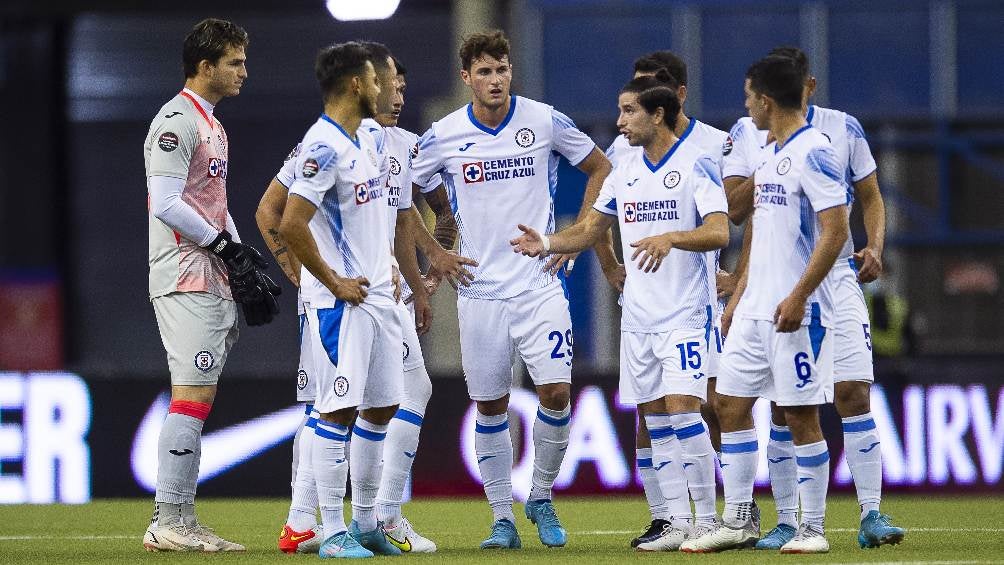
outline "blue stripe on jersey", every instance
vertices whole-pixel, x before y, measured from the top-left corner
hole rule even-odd
[[[694,171],[708,178],[718,186],[722,188],[723,184],[718,165],[709,157],[701,157],[696,161]]]
[[[811,124],[813,120],[815,113],[815,107],[814,105],[810,105],[806,115],[806,119],[807,123]]]
[[[653,164],[648,160],[647,155],[643,154],[643,160],[647,167],[653,172],[659,170],[669,159],[690,134],[693,130],[696,122],[696,118],[691,118],[687,128],[677,141],[660,160],[657,164]]]
[[[561,130],[568,129],[578,129],[574,122],[566,115],[552,108],[552,120],[553,126]]]
[[[354,255],[344,236],[344,229],[342,221],[337,191],[335,190],[329,190],[325,195],[322,201],[321,206],[332,234],[333,239],[341,254],[343,259],[344,276],[351,277],[361,276],[361,273],[357,272],[353,265],[359,262],[355,261]]]
[[[516,109],[517,103],[517,98],[515,95],[511,95],[510,102],[510,108],[506,117],[497,128],[492,129],[480,123],[474,115],[472,102],[467,105],[467,111],[468,117],[471,123],[480,130],[493,136],[495,136],[503,130],[511,120]]]
[[[858,120],[854,116],[846,115],[845,120],[846,129],[850,138],[866,139],[866,137],[863,128]]]
[[[807,124],[801,128],[794,133],[785,141],[784,146],[786,146],[789,144],[799,135],[810,128],[811,128],[811,125]],[[775,142],[775,154],[779,152],[783,147],[779,144]]]
[[[818,173],[821,173],[831,180],[838,182],[845,182],[841,175],[836,155],[831,147],[827,146],[819,146],[810,150],[806,156],[806,163],[810,169]]]
[[[826,333],[826,328],[821,325],[821,314],[819,302],[812,302],[810,309],[810,323],[808,327],[808,332],[814,360],[817,360],[820,352],[822,343]]]
[[[345,303],[336,299],[335,307],[331,308],[318,309],[317,314],[319,326],[319,334],[322,344],[329,359],[333,365],[337,367],[338,363],[338,353],[340,329]]]
[[[796,251],[803,262],[808,263],[815,245],[815,227],[816,215],[807,196],[803,193],[800,198],[800,233],[796,243]]]
[[[604,207],[616,213],[617,209],[617,202],[615,198],[614,199],[610,199],[608,203]]]
[[[713,312],[712,306],[710,304],[706,306],[705,340],[710,353],[710,338],[713,325],[714,321]],[[707,295],[710,296],[710,289]],[[706,271],[705,274],[706,277]]]
[[[299,323],[298,340],[298,344],[302,347],[303,332],[306,321],[306,314],[299,314]]]
[[[321,118],[326,121],[335,126],[346,138],[350,140],[356,148],[361,148],[358,138],[354,138],[350,135],[343,129],[341,125],[328,116],[322,112]]]
[[[423,422],[423,417],[417,413],[403,408],[399,408],[394,417],[401,420],[415,425],[421,427]]]

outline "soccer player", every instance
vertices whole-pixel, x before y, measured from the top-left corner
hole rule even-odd
[[[789,57],[769,56],[753,64],[747,72],[745,84],[745,106],[758,129],[768,129],[773,140],[758,158],[748,271],[725,346],[717,386],[717,411],[722,430],[722,463],[726,502],[722,527],[704,536],[684,542],[681,551],[710,552],[753,545],[759,537],[759,512],[754,510],[752,492],[757,463],[757,438],[751,411],[757,397],[768,397],[783,409],[793,440],[798,476],[798,492],[802,507],[802,521],[794,537],[780,548],[783,553],[816,553],[829,551],[823,525],[829,474],[829,454],[818,421],[818,405],[831,401],[832,347],[833,307],[832,288],[825,279],[849,233],[845,191],[836,154],[824,135],[807,124],[801,106],[803,78],[799,67]]]
[[[680,521],[691,517],[690,501],[686,492],[686,481],[682,475],[674,474],[660,488],[660,481],[652,464],[651,442],[644,415],[639,412],[636,446],[636,458],[651,516],[651,522],[645,531],[630,542],[632,547],[652,542],[662,536],[664,530],[673,520]],[[680,111],[674,123],[674,134],[679,138],[699,147],[704,153],[713,157],[718,167],[721,156],[721,147],[727,137],[726,133],[685,114],[684,107],[687,96],[688,71],[685,61],[670,51],[660,50],[642,56],[634,61],[634,77],[651,76],[662,70],[668,73],[670,86],[676,90],[680,105]],[[714,387],[722,344],[720,322],[722,306],[717,299],[716,284],[709,286],[714,314],[713,340],[706,355],[704,372],[707,376],[707,401],[701,405],[702,415],[708,426],[712,442],[717,451],[720,438],[717,422],[713,411]],[[619,135],[605,152],[615,166],[623,155],[642,152],[639,147],[631,147],[624,135]],[[713,280],[717,269],[720,250],[709,251],[706,263]],[[663,492],[664,488],[672,492]]]
[[[323,557],[370,557],[375,553],[395,555],[401,551],[387,541],[377,522],[374,503],[382,469],[383,446],[387,425],[396,411],[401,392],[402,331],[396,310],[397,276],[393,264],[386,196],[387,156],[379,154],[373,136],[359,126],[362,119],[374,116],[380,88],[367,48],[352,41],[328,47],[320,51],[314,66],[324,99],[324,112],[305,135],[295,162],[295,176],[280,226],[280,234],[303,265],[300,287],[307,318],[303,333],[310,333],[317,391],[314,407],[318,413],[311,455],[325,539],[318,552]],[[352,472],[352,523],[346,528],[342,508],[349,466]],[[345,452],[349,429],[357,411],[350,457]]]
[[[699,410],[707,391],[705,366],[712,337],[713,311],[711,299],[714,281],[706,267],[707,251],[724,247],[728,242],[727,203],[714,157],[706,155],[699,146],[677,137],[674,131],[680,104],[675,90],[657,77],[636,77],[620,93],[618,126],[630,145],[643,150],[625,153],[606,181],[593,208],[583,221],[553,236],[542,236],[534,229],[520,225],[525,234],[511,241],[514,250],[533,257],[552,252],[571,253],[590,245],[619,218],[624,256],[639,260],[637,267],[628,269],[624,289],[621,337],[620,399],[635,403],[647,422],[652,438],[652,458],[660,483],[665,483],[673,476],[687,476],[693,493],[698,516],[694,529],[690,527],[688,489],[665,488],[666,492],[682,497],[688,507],[687,516],[669,524],[658,537],[636,545],[642,551],[673,551],[689,536],[697,537],[716,528],[714,450]]]
[[[150,127],[144,147],[150,222],[150,294],[171,372],[172,393],[169,413],[160,432],[158,452],[158,472],[154,517],[142,540],[148,551],[244,551],[242,545],[225,540],[197,522],[194,505],[201,451],[201,432],[215,397],[218,379],[238,333],[236,302],[241,303],[248,325],[268,324],[279,311],[274,296],[280,289],[258,270],[266,265],[258,250],[241,242],[227,207],[226,189],[228,142],[224,129],[212,112],[222,98],[237,95],[247,75],[245,64],[246,32],[231,22],[209,18],[198,23],[185,38],[182,55],[186,80],[183,90],[159,110]]]
[[[551,490],[561,465],[569,439],[572,335],[568,304],[562,282],[548,271],[543,262],[513,254],[507,242],[516,235],[511,225],[517,221],[546,234],[554,230],[553,202],[559,153],[588,175],[584,205],[591,205],[611,167],[605,156],[569,118],[545,104],[510,94],[512,75],[509,44],[501,30],[470,35],[460,48],[461,77],[472,92],[472,102],[434,123],[419,141],[412,171],[416,190],[421,190],[437,172],[442,175],[460,232],[460,252],[478,261],[472,284],[457,291],[462,362],[470,396],[477,404],[475,446],[484,487],[494,518],[490,536],[481,544],[481,548],[519,548],[521,544],[514,522],[511,476],[513,457],[507,412],[514,354],[522,356],[541,402],[533,431],[535,457],[531,491],[524,511],[535,525],[544,546],[563,546],[568,538],[555,513]]]
[[[891,524],[890,518],[880,512],[882,468],[878,434],[870,410],[870,386],[874,379],[869,336],[869,322],[863,295],[857,282],[871,282],[881,273],[885,228],[884,204],[878,186],[875,162],[859,122],[850,114],[807,104],[815,89],[815,79],[811,76],[805,54],[797,48],[783,47],[772,50],[771,54],[791,57],[802,70],[805,80],[801,107],[807,122],[828,137],[837,155],[847,190],[848,212],[855,199],[861,203],[868,244],[858,253],[853,253],[853,241],[848,238],[829,276],[835,292],[835,303],[841,306],[834,314],[834,359],[835,405],[843,423],[845,451],[855,484],[861,509],[861,522],[858,539],[862,547],[901,542],[906,531]],[[777,549],[795,535],[798,503],[796,485],[797,473],[790,433],[781,410],[772,405],[772,430],[767,448],[772,488],[778,512],[778,525],[756,544],[759,549]],[[733,127],[724,151],[725,184],[729,190],[733,220],[741,222],[749,215],[752,202],[752,171],[769,134],[756,128],[749,118],[742,118]]]

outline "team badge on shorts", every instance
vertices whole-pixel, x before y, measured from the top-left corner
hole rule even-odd
[[[399,161],[395,157],[391,156],[389,159],[390,163],[390,173],[393,175],[399,175],[401,171],[401,165]]]
[[[522,128],[515,133],[515,142],[521,147],[526,148],[531,146],[535,141],[535,134],[530,128]]]
[[[177,135],[172,132],[165,132],[158,137],[158,145],[161,150],[165,152],[172,152],[178,148],[179,144],[179,139]]]
[[[407,342],[403,342],[403,360],[407,360],[410,354],[410,349]]]
[[[337,397],[344,397],[348,393],[349,389],[349,383],[346,377],[340,376],[335,379],[334,384],[334,391]]]
[[[303,164],[301,172],[304,178],[311,178],[317,175],[319,168],[318,162],[312,158],[307,158]]]
[[[780,161],[777,166],[777,173],[780,175],[784,175],[790,170],[791,166],[791,161],[789,157],[786,157]]]
[[[305,389],[308,384],[309,380],[307,373],[302,369],[297,372],[297,389],[301,391]]]
[[[671,171],[666,174],[663,181],[664,185],[667,189],[673,189],[680,183],[681,177],[680,173],[677,171]]]
[[[212,369],[216,363],[213,355],[208,351],[204,350],[196,353],[194,360],[195,367],[201,371],[206,372]]]
[[[730,135],[726,139],[723,143],[722,150],[722,155],[725,156],[729,155],[733,149],[733,141]]]

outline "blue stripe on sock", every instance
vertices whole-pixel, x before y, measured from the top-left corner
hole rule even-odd
[[[637,464],[638,468],[653,468],[653,462],[652,458],[641,458],[637,460]]]
[[[681,428],[676,428],[676,434],[678,439],[682,440],[697,436],[703,433],[705,429],[703,422],[697,422],[697,423]]]
[[[721,453],[739,453],[756,452],[758,448],[758,444],[756,440],[747,442],[730,444],[726,443],[721,443]]]
[[[650,439],[661,439],[669,437],[674,435],[675,431],[670,425],[666,427],[658,428],[649,428]]]
[[[773,428],[770,431],[770,439],[774,441],[785,442],[789,442],[793,441],[792,435],[790,430],[777,430]]]
[[[475,429],[476,433],[490,434],[495,433],[501,432],[509,429],[509,424],[508,420],[507,420],[499,424],[493,425],[485,425],[480,423],[476,423]]]
[[[308,427],[316,430],[318,421],[316,418],[308,418],[307,423],[306,421],[305,427]]]
[[[313,404],[309,403],[305,403],[305,411],[304,413],[309,416],[311,412],[313,409]]]
[[[317,436],[328,439],[345,442],[349,440],[347,435],[340,434],[327,428],[322,424],[318,423],[314,429]]]
[[[876,428],[876,425],[873,419],[868,419],[863,421],[853,422],[846,422],[842,423],[842,428],[844,433],[862,432],[872,430]]]
[[[353,431],[352,433],[362,438],[372,441],[378,442],[384,440],[386,436],[386,432],[375,432],[361,428],[358,424],[353,427]]]
[[[807,467],[819,466],[828,462],[829,460],[829,453],[824,451],[823,453],[814,456],[804,457],[799,456],[795,458],[798,466]]]
[[[403,408],[399,408],[394,417],[396,418],[415,425],[421,428],[423,421],[423,416],[409,410]]]
[[[546,414],[538,407],[537,415],[538,419],[552,426],[556,427],[560,427],[564,426],[568,424],[570,420],[570,414],[560,418],[555,418],[550,416]]]

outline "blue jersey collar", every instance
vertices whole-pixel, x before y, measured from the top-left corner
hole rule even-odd
[[[659,161],[658,163],[654,164],[651,163],[643,152],[643,158],[644,162],[651,172],[655,172],[665,164],[678,148],[690,134],[694,128],[697,120],[691,117],[688,126],[685,131],[676,142]]]
[[[493,129],[486,126],[478,121],[473,112],[473,103],[468,103],[467,110],[468,117],[471,123],[480,130],[493,136],[497,135],[506,127],[513,117],[516,108],[517,100],[516,95],[511,95],[510,100],[510,108],[505,118],[498,127]]]
[[[361,148],[359,142],[358,137],[354,138],[347,133],[340,124],[339,124],[327,115],[322,112],[321,118],[331,124],[341,132],[347,138],[359,149]]]

